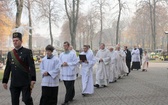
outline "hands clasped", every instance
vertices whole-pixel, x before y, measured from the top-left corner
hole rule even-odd
[[[63,66],[68,66],[67,62],[65,62],[60,66],[65,67]]]
[[[79,63],[83,63],[81,62],[85,63],[89,63],[86,59],[84,62],[81,60],[80,59]]]

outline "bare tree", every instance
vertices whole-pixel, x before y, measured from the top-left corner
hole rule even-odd
[[[107,2],[107,0],[95,0],[93,3],[94,7],[95,5],[95,10],[96,8],[99,12],[99,16],[100,26],[100,31],[99,44],[102,43],[103,27],[103,18],[105,17],[103,17],[105,9],[106,6],[110,6],[109,5]]]
[[[79,4],[80,0],[72,0],[72,11],[70,7],[70,10],[68,10],[68,5],[67,0],[64,0],[66,13],[67,16],[69,21],[69,26],[71,38],[71,43],[75,50],[76,48],[76,31],[78,20],[79,6]]]
[[[24,2],[26,2],[25,6],[28,10],[28,15],[29,23],[29,27],[33,27],[32,26],[32,20],[31,9],[33,8],[31,8],[33,1],[34,0],[27,0]],[[29,36],[29,49],[32,49],[32,29],[30,28],[29,31],[30,35]]]
[[[95,13],[94,12],[92,9],[88,11],[87,17],[86,20],[87,18],[88,30],[88,38],[86,39],[90,40],[91,49],[92,47],[93,49],[93,39],[95,36],[95,31],[97,23],[97,21],[95,19],[97,18],[97,14]],[[99,41],[99,43],[100,43],[100,42]],[[88,44],[89,44],[89,43],[88,42]]]
[[[59,9],[58,11],[58,2],[55,0],[36,0],[37,4],[38,2],[39,10],[39,15],[38,20],[43,20],[43,22],[47,22],[49,26],[49,31],[50,35],[51,45],[53,45],[53,39],[52,26],[53,28],[52,24],[53,26],[52,22],[56,25],[57,25],[58,17],[59,16],[58,13]]]
[[[8,0],[3,0],[1,1],[0,2],[0,16],[5,16],[3,15],[7,16],[8,14],[6,13],[8,13],[12,10],[8,7],[10,7],[9,4],[10,1]],[[8,25],[3,21],[0,17],[0,23]]]
[[[29,27],[32,27],[32,23],[31,10],[31,1],[30,0],[26,0],[28,1],[28,13],[29,17],[28,15],[29,19]],[[29,34],[30,32],[29,39],[29,48],[32,49],[32,29],[29,29]]]
[[[121,22],[120,18],[121,20],[122,11],[128,9],[129,9],[126,2],[121,1],[123,0],[118,0],[118,8],[119,8],[118,12],[118,16],[116,30],[116,44],[120,43],[119,39],[120,41],[119,36],[119,34],[121,30],[120,29],[120,20]]]
[[[121,0],[118,0],[119,4],[118,3],[119,9],[118,18],[117,22],[116,35],[116,44],[120,43],[119,42],[119,31],[120,19],[121,15],[122,5]]]
[[[86,34],[85,34],[87,30],[87,17],[85,15],[79,14],[78,21],[77,34],[76,36],[80,39],[76,41],[80,44],[77,45],[79,45],[79,49],[82,49],[82,45],[87,44],[85,42],[85,38]],[[77,49],[77,46],[76,47]]]
[[[21,18],[23,7],[24,0],[15,0],[17,9],[16,16],[16,27],[19,27],[21,24]]]
[[[144,1],[140,3],[138,7],[140,7],[136,10],[135,15],[136,16],[132,18],[132,21],[129,27],[130,28],[131,28],[129,32],[129,36],[133,39],[134,42],[132,43],[136,44],[140,44],[144,47],[142,48],[147,48],[154,49],[153,36],[153,29],[154,31],[153,24],[153,6],[154,5],[149,5],[149,1]],[[163,34],[165,26],[166,28],[167,26],[167,24],[166,24],[168,20],[167,19],[168,15],[167,14],[168,11],[166,10],[167,6],[165,3],[161,3],[161,2],[156,5],[155,15],[156,15],[155,19],[156,31],[155,41],[156,47],[163,47],[160,45],[163,45],[163,37],[165,37],[165,35]],[[150,3],[152,4],[152,2]]]
[[[151,24],[150,22],[151,26],[150,25],[151,29],[152,41],[152,48],[153,50],[156,49],[157,42],[156,39],[157,34],[157,30],[156,27],[157,29],[156,24],[156,13],[157,3],[160,2],[167,2],[167,0],[150,0],[146,1],[143,2],[146,2],[149,6],[150,18]]]

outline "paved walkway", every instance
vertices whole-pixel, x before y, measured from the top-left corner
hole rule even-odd
[[[75,99],[70,105],[168,105],[168,73],[167,66],[168,68],[168,63],[150,63],[150,67],[148,71],[149,72],[133,71],[132,71],[130,75],[125,77],[121,79],[116,83],[109,84],[109,86],[105,88],[103,88],[95,89],[95,93],[92,95],[85,97],[84,98],[81,94],[81,79],[79,78],[76,80],[75,85],[76,92]],[[39,105],[39,102],[41,94],[41,89],[40,84],[41,80],[39,74],[38,72],[37,78],[38,80],[33,91],[32,97],[33,95],[34,103],[35,105]],[[11,105],[10,100],[10,93],[2,88],[2,84],[0,84],[0,105]],[[59,90],[58,105],[60,105],[63,101],[64,100],[65,88],[63,84],[63,82],[60,82]],[[22,103],[21,101],[21,105],[25,105]]]

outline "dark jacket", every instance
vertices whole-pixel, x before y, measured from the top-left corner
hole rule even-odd
[[[143,49],[141,48],[139,48],[140,53],[140,57],[142,60],[143,53]]]
[[[124,50],[124,51],[126,54],[126,62],[131,62],[131,52],[127,49],[128,50]]]
[[[11,55],[11,52],[8,52],[6,66],[4,73],[4,74],[3,78],[2,83],[8,83],[9,77],[11,72],[11,86],[19,87],[20,86],[30,85],[31,80],[32,81],[36,81],[36,74],[34,62],[32,52],[31,50],[23,47],[22,46],[19,50],[15,50],[19,57],[22,61],[23,63],[27,65],[27,69],[22,69],[19,67],[17,65],[14,61],[14,60]]]

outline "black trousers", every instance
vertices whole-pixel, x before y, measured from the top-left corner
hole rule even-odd
[[[140,62],[132,62],[132,66],[131,69],[134,70],[132,69],[137,69],[137,70],[141,69],[140,64]]]
[[[40,101],[40,105],[57,105],[57,101],[58,91],[58,87],[52,87],[42,86],[42,95]]]
[[[65,103],[73,100],[73,99],[75,95],[75,90],[74,86],[75,80],[71,80],[73,81],[64,81],[65,88],[66,88],[65,101],[64,100]]]
[[[27,86],[17,87],[10,86],[10,89],[12,101],[12,105],[19,105],[19,100],[20,94],[22,91],[22,100],[25,104],[26,105],[33,105],[33,101],[31,96],[31,92],[30,85]]]
[[[130,61],[126,61],[126,64],[128,68],[129,74],[131,71],[131,62]]]

